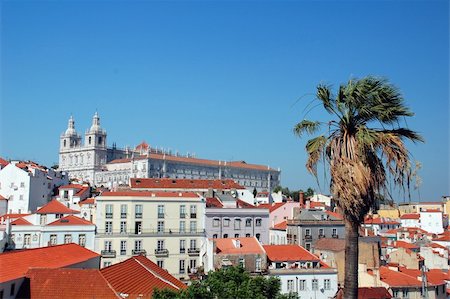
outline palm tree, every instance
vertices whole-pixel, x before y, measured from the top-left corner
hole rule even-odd
[[[344,298],[357,298],[358,290],[358,245],[359,229],[364,217],[373,205],[374,201],[379,194],[388,194],[388,186],[391,182],[405,190],[409,187],[411,168],[410,158],[404,140],[410,140],[414,142],[423,141],[422,137],[414,131],[400,127],[400,122],[406,117],[415,115],[403,104],[403,98],[398,89],[386,80],[373,77],[368,77],[361,79],[352,79],[346,84],[340,86],[336,95],[333,95],[330,86],[321,85],[317,86],[317,99],[327,112],[331,115],[332,119],[326,123],[315,121],[303,120],[294,127],[294,133],[301,138],[304,133],[311,135],[320,131],[322,126],[326,126],[325,133],[307,141],[306,148],[308,159],[306,165],[307,170],[317,178],[317,167],[319,162],[323,162],[329,171],[330,177],[330,190],[344,216],[346,237],[345,264]]]

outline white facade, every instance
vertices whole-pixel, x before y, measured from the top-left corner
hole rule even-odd
[[[444,232],[443,225],[443,215],[441,211],[433,210],[423,210],[421,211],[420,212],[420,220],[421,228],[429,233],[440,234]]]
[[[401,226],[404,227],[414,227],[419,228],[421,227],[420,223],[420,219],[406,218],[402,218],[400,219],[401,223]]]
[[[269,231],[270,244],[273,245],[283,245],[288,244],[287,241],[287,234],[286,229],[284,230],[277,229],[273,228],[272,227]]]
[[[326,195],[320,194],[315,194],[308,199],[312,202],[321,202],[325,204],[327,206],[331,207],[332,205],[332,197]]]
[[[47,203],[51,198],[55,187],[68,183],[67,174],[49,169],[32,162],[27,162],[13,161],[0,171],[0,195],[8,199],[8,204],[7,213],[28,213]]]
[[[448,250],[444,249],[427,247],[421,247],[420,250],[420,255],[424,258],[424,262],[425,266],[429,269],[440,269],[447,270],[450,268],[449,265],[449,259]]]

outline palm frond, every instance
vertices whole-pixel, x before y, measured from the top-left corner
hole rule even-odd
[[[323,156],[322,156],[324,152],[325,146],[326,148],[327,139],[324,135],[320,135],[322,136],[319,136],[309,140],[306,145],[306,150],[308,154],[308,159],[306,165],[307,170],[315,176],[317,177],[317,165],[320,160]]]
[[[335,108],[334,110],[335,105],[335,101],[332,96],[331,89],[330,91],[330,86],[323,85],[319,85],[317,88],[317,98],[322,102],[323,106],[327,112],[331,114],[335,113]]]
[[[296,135],[300,137],[305,133],[310,134],[312,134],[319,130],[321,126],[321,123],[318,121],[302,120],[302,121],[295,125],[295,126],[293,130]]]

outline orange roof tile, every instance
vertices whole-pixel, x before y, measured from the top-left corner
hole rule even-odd
[[[213,239],[216,244],[217,251],[215,252],[218,254],[264,254],[264,250],[258,240],[254,237],[250,237],[244,238],[225,238]]]
[[[401,272],[399,272],[392,270],[385,266],[381,266],[379,269],[380,273],[380,279],[391,287],[421,287],[421,282],[415,278],[411,276]]]
[[[341,220],[343,219],[343,215],[339,213],[335,212],[327,211],[325,211],[325,213],[331,216]]]
[[[135,197],[177,197],[194,198],[198,198],[200,196],[199,195],[193,192],[161,192],[141,191],[134,190],[132,191],[106,191],[101,194],[101,196],[109,196],[114,197],[112,196],[122,197],[126,196]]]
[[[20,278],[25,276],[26,272],[32,267],[60,268],[69,266],[83,262],[94,258],[98,258],[99,254],[73,243],[69,244],[59,245],[54,246],[31,249],[13,251],[0,254],[0,282],[1,283]]]
[[[359,287],[358,290],[358,297],[356,298],[373,299],[388,299],[393,298],[392,296],[386,288],[382,287]],[[336,295],[336,299],[342,299],[343,297],[343,289],[340,289]]]
[[[0,200],[9,200],[3,196],[0,194]]]
[[[86,187],[80,184],[68,184],[70,185],[65,185],[58,187],[58,190],[75,189],[80,189],[84,187]]]
[[[442,213],[442,211],[438,209],[427,209],[420,211],[423,212],[428,213],[431,212]]]
[[[36,211],[37,214],[77,214],[81,212],[74,210],[73,210],[69,208],[54,198],[53,200],[48,203]]]
[[[397,221],[391,220],[393,219],[381,217],[375,218],[366,217],[364,220],[364,224],[381,224],[394,225],[398,225],[401,224]]]
[[[0,157],[0,165],[2,168],[9,164],[9,162]]]
[[[258,205],[257,207],[260,208],[265,208],[269,209],[269,213],[270,213],[281,207],[286,204],[283,202],[279,203],[271,203],[273,204],[267,203],[263,203]]]
[[[238,198],[237,197],[236,202],[237,206],[241,208],[256,208],[255,206],[244,201]]]
[[[298,245],[293,245],[263,245],[263,247],[266,252],[267,256],[272,262],[295,261],[320,261],[320,259],[315,255],[311,253],[302,247]]]
[[[94,298],[105,299],[121,298],[112,288],[102,275],[99,269],[71,269],[67,268],[61,269],[35,268],[30,270],[25,274],[30,280],[30,297],[42,299],[65,298],[90,299]]]
[[[72,215],[67,215],[69,216],[66,216],[48,224],[46,225],[49,226],[54,226],[73,225],[94,225],[93,223],[86,220],[82,218],[77,217]]]
[[[317,240],[315,244],[315,249],[319,250],[323,250],[336,251],[336,252],[345,250],[345,240],[343,239],[329,238],[322,238],[318,240]]]
[[[168,273],[166,270],[162,269],[144,256],[134,256],[124,261],[102,269],[100,271],[105,278],[117,292],[129,295],[131,299],[134,295],[142,294],[146,298],[151,298],[154,288],[163,289],[167,288],[174,290],[185,289],[186,285]]]
[[[273,229],[280,230],[286,230],[287,226],[287,221],[285,221],[287,220],[283,221],[279,223],[274,225]]]
[[[95,198],[88,198],[79,202],[79,205],[91,204],[95,204]]]
[[[227,179],[220,180],[218,179],[214,180],[200,179],[183,179],[161,178],[130,178],[130,184],[131,188],[136,189],[160,189],[158,190],[167,189],[210,189],[208,188],[217,189],[246,189],[244,187],[234,181],[235,180]]]
[[[0,216],[0,219],[6,220],[7,219],[15,219],[29,215],[31,214],[24,214],[12,213],[10,214],[5,214]]]
[[[33,225],[33,224],[21,217],[22,218],[18,218],[10,223],[12,224],[10,225]]]
[[[211,208],[222,208],[223,206],[223,204],[218,198],[214,197],[209,197],[207,198],[206,199],[206,207]]]
[[[449,274],[439,269],[431,269],[427,272],[425,272],[426,277],[429,284],[437,285],[446,284],[445,280],[450,280]],[[406,274],[418,279],[418,278],[422,276],[422,274],[421,270],[415,269],[410,269],[403,267],[399,267],[399,271]]]
[[[406,213],[408,214],[404,214],[399,218],[402,219],[420,219],[420,214],[416,213]]]
[[[148,143],[147,143],[144,141],[143,140],[140,144],[135,147],[135,150],[148,150],[149,146]]]

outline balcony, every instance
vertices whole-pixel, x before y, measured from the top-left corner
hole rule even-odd
[[[185,253],[186,251],[186,249],[184,248],[180,248],[180,253]]]
[[[160,219],[165,217],[164,213],[158,213],[158,218]]]
[[[155,256],[158,257],[167,257],[169,256],[169,252],[168,249],[155,249]]]
[[[97,237],[108,236],[121,236],[128,235],[133,236],[137,235],[142,236],[165,236],[167,237],[172,235],[179,236],[205,236],[205,229],[199,230],[194,230],[190,231],[174,229],[147,229],[140,227],[142,228],[135,230],[136,229],[119,230],[121,229],[114,230],[110,229],[104,230],[106,229],[97,229]]]
[[[145,257],[146,253],[147,255],[146,250],[142,249],[135,249],[133,250],[132,251],[132,255],[144,255]]]
[[[110,219],[114,218],[113,217],[113,213],[106,213],[105,218]]]
[[[196,213],[191,213],[190,216],[190,218],[196,218],[197,213],[196,215]]]
[[[305,235],[304,239],[307,240],[312,240],[312,235]]]
[[[142,213],[135,213],[135,218],[138,219],[142,219]]]
[[[102,250],[101,252],[101,256],[104,258],[115,258],[116,256],[116,251],[114,250]]]
[[[336,238],[336,239],[340,237],[336,234],[334,234],[333,233],[332,238]]]
[[[318,239],[325,238],[325,235],[322,234],[318,236],[320,238]]]
[[[188,255],[191,256],[199,256],[200,250],[199,248],[189,248],[188,251]]]
[[[184,213],[180,213],[179,218],[186,218],[186,214]]]
[[[127,213],[121,213],[121,219],[126,219],[127,217]]]

